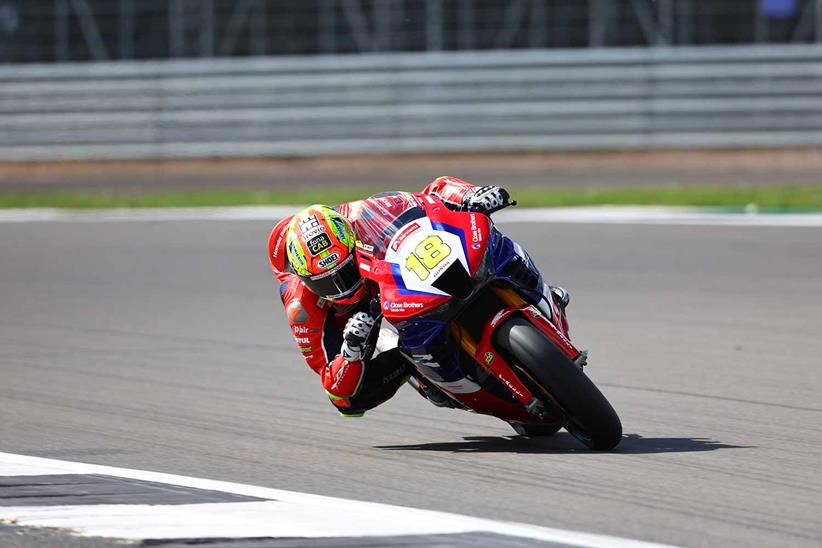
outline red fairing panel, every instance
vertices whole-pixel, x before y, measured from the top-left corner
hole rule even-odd
[[[555,422],[556,418],[546,417],[542,420],[530,413],[519,403],[512,403],[501,399],[484,389],[479,391],[467,394],[451,394],[452,397],[478,414],[490,415],[508,421],[518,421],[531,423],[542,422]]]
[[[489,217],[481,213],[452,211],[446,207],[436,197],[426,197],[425,209],[430,219],[437,222],[460,231],[470,268],[470,275],[475,275],[482,261],[488,242],[488,238],[491,227],[491,222]]]
[[[480,365],[484,367],[500,381],[523,405],[527,405],[533,396],[529,390],[519,379],[502,356],[497,353],[491,342],[492,336],[498,325],[506,320],[510,315],[519,309],[509,308],[496,315],[486,325],[481,338],[477,343],[476,355],[474,357]]]
[[[369,277],[378,283],[380,287],[383,314],[388,321],[393,323],[405,320],[424,314],[433,310],[450,300],[450,296],[440,296],[416,294],[409,295],[407,290],[397,286],[393,265],[383,260],[374,261]]]

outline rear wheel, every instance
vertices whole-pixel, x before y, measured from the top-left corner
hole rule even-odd
[[[494,334],[496,345],[512,358],[512,364],[521,367],[523,373],[548,395],[548,399],[558,405],[565,416],[565,428],[582,443],[591,449],[602,450],[612,449],[620,442],[622,435],[621,423],[612,406],[588,377],[540,331],[525,319],[519,316],[512,316]]]

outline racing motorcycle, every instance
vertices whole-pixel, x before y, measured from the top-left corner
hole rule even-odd
[[[366,200],[393,219],[387,228],[381,222],[376,234],[368,234],[358,242],[356,251],[361,274],[379,285],[379,294],[372,306],[380,309],[377,322],[366,344],[366,355],[372,355],[383,332],[394,333],[397,346],[417,371],[414,376],[437,387],[450,401],[449,406],[497,417],[510,423],[518,433],[526,435],[551,435],[563,427],[589,449],[612,450],[623,437],[620,420],[609,402],[583,371],[588,353],[578,349],[569,338],[564,312],[549,294],[546,299],[523,249],[496,230],[489,216],[478,212],[452,211],[434,196],[391,198],[378,195]]]

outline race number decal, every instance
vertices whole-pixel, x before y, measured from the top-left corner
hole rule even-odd
[[[436,267],[451,254],[451,249],[449,245],[443,242],[442,237],[435,235],[431,235],[424,239],[408,256],[405,263],[405,268],[418,276],[420,280],[425,281],[430,275],[431,271]]]
[[[460,262],[468,272],[468,262],[464,249],[464,242],[459,235],[445,230],[440,226],[434,227],[428,218],[420,218],[409,223],[398,230],[387,246],[385,260],[393,265],[395,275],[401,278],[401,288],[431,295],[447,295],[432,285],[453,263]]]

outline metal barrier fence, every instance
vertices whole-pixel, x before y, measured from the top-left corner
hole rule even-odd
[[[728,147],[822,144],[822,46],[796,46],[513,51],[358,55],[10,66],[0,67],[0,160],[209,157],[460,151],[504,151],[691,146]]]

